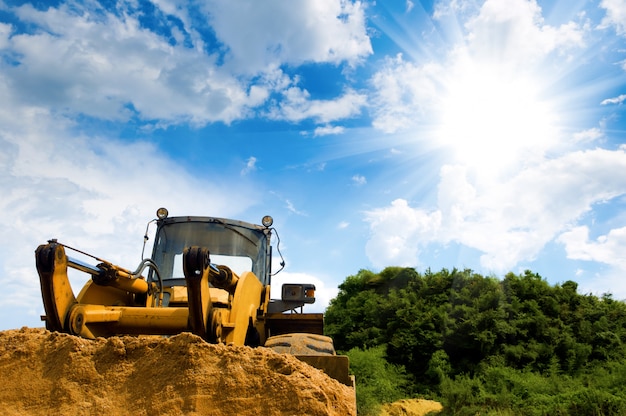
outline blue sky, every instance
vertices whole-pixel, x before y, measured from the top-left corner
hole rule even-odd
[[[574,279],[581,293],[609,293],[626,300],[626,147],[624,101],[626,97],[626,1],[449,0],[430,2],[408,1],[288,0],[224,2],[169,0],[23,2],[0,0],[0,205],[2,212],[0,251],[0,329],[41,325],[42,308],[33,250],[51,237],[131,269],[139,263],[145,227],[158,207],[166,206],[172,215],[203,215],[235,218],[258,223],[263,215],[273,215],[287,266],[275,279],[275,287],[284,282],[312,282],[318,287],[316,310],[323,310],[345,277],[365,268],[378,271],[387,266],[411,266],[420,271],[459,268],[499,277],[530,268],[554,284]],[[77,291],[85,276],[71,276]]]

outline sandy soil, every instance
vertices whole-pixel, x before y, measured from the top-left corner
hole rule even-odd
[[[385,405],[382,410],[380,416],[423,416],[431,414],[435,415],[441,411],[442,407],[441,403],[435,401],[420,399],[413,399],[411,400],[403,400]]]
[[[23,328],[0,332],[0,408],[4,415],[183,415],[252,415],[256,416],[293,415],[356,415],[351,389],[291,356],[278,354],[267,349],[207,344],[199,337],[186,333],[168,338],[114,337],[92,341],[65,334],[52,333],[42,329]]]

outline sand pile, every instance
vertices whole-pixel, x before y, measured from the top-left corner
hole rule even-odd
[[[434,401],[422,399],[412,399],[408,400],[402,400],[389,404],[384,405],[380,416],[415,416],[434,415],[438,413],[443,409],[441,403]]]
[[[107,339],[87,340],[65,334],[52,333],[42,329],[23,329],[0,332],[0,408],[5,415],[209,415],[216,416],[229,415],[332,415],[343,416],[356,414],[351,389],[291,356],[278,354],[266,349],[207,344],[199,337],[186,333],[169,338],[114,337]]]

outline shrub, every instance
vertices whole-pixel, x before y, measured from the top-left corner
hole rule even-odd
[[[357,407],[359,415],[378,415],[381,403],[389,403],[407,397],[408,378],[403,368],[389,363],[385,356],[385,346],[381,345],[374,348],[363,350],[356,348],[351,349],[347,354],[350,360],[350,369],[355,376],[356,382]]]

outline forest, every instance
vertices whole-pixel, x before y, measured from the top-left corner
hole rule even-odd
[[[501,279],[479,275],[469,270],[447,270],[418,272],[413,268],[389,267],[377,273],[365,269],[345,279],[326,311],[325,320],[326,333],[334,339],[336,349],[348,355],[357,381],[357,402],[360,415],[377,415],[382,404],[405,398],[425,398],[439,401],[444,405],[443,415],[626,415],[626,314],[626,303],[613,299],[612,294],[595,295],[578,293],[577,283],[570,281],[552,285],[539,275],[528,271],[518,275],[510,273]]]

